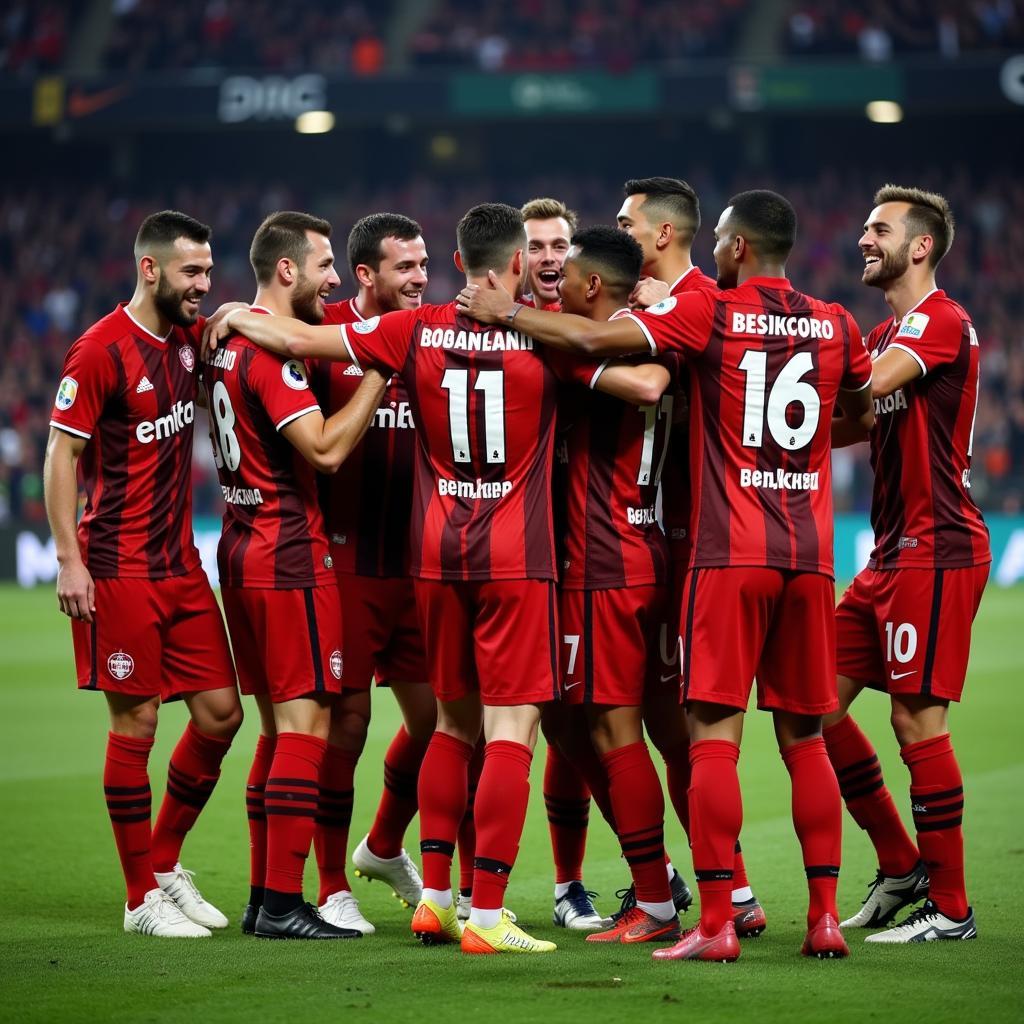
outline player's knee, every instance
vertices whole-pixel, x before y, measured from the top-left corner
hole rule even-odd
[[[912,711],[902,704],[894,703],[891,710],[890,720],[896,737],[902,747],[917,742],[922,738],[920,724]]]
[[[111,728],[114,733],[138,739],[152,739],[156,733],[158,721],[158,703],[154,701],[141,703],[112,714],[112,721]]]
[[[240,728],[244,717],[240,702],[236,701],[221,701],[195,706],[191,709],[194,726],[205,734],[224,740],[232,740]]]

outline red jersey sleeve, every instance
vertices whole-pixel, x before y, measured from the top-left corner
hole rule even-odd
[[[860,330],[853,316],[847,313],[846,317],[849,334],[849,344],[847,360],[840,386],[843,390],[852,391],[861,390],[870,383],[872,370],[870,357],[864,344]]]
[[[955,311],[944,304],[929,303],[927,312],[914,311],[905,316],[888,348],[899,348],[911,355],[919,365],[923,376],[943,365],[955,361],[960,353],[964,325]]]
[[[565,383],[578,383],[588,388],[593,387],[608,361],[579,356],[551,348],[544,348],[542,354],[559,380]]]
[[[702,353],[709,342],[714,321],[715,293],[708,290],[700,290],[669,297],[644,311],[628,312],[627,317],[638,324],[647,339],[652,355],[674,350],[686,353]]]
[[[343,341],[353,362],[361,368],[370,365],[380,365],[394,372],[398,372],[405,366],[417,319],[417,310],[400,310],[353,323],[340,326]]]
[[[264,350],[258,350],[250,365],[248,383],[263,405],[278,431],[301,416],[314,411],[320,412],[320,408],[310,388],[308,371],[304,362],[295,359],[282,361]]]
[[[90,438],[109,398],[117,392],[119,386],[118,375],[113,359],[105,346],[91,341],[78,341],[72,346],[66,358],[50,421],[52,425],[80,437]]]

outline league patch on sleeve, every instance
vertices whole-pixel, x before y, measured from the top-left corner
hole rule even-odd
[[[71,408],[74,403],[77,396],[78,384],[76,380],[70,376],[66,376],[61,380],[56,397],[55,402],[56,408],[63,412]]]
[[[295,390],[305,390],[309,387],[306,368],[302,361],[298,360],[290,360],[281,367],[282,379],[287,386]]]
[[[674,295],[669,297],[647,308],[645,312],[656,315],[663,315],[669,313],[677,305],[677,299]]]
[[[350,329],[357,333],[362,335],[369,334],[376,330],[380,322],[380,315],[369,318],[368,320],[357,321],[349,325]]]
[[[905,338],[920,339],[923,335],[930,320],[928,315],[921,313],[913,312],[905,316],[896,335],[897,338]]]

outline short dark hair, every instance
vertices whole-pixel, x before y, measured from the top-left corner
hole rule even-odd
[[[172,246],[177,239],[183,237],[195,243],[202,244],[209,242],[212,235],[211,227],[181,212],[173,210],[165,210],[151,214],[145,218],[139,228],[134,245],[135,258],[140,258],[147,250]]]
[[[255,233],[250,249],[250,261],[259,284],[264,285],[272,282],[277,262],[282,258],[288,258],[300,266],[311,247],[305,232],[310,231],[330,238],[331,224],[325,220],[306,213],[295,211],[278,211],[267,216]]]
[[[526,238],[523,216],[518,209],[503,203],[484,203],[473,207],[463,216],[457,227],[457,243],[463,266],[466,274],[481,275],[491,269],[500,270],[505,268],[516,250],[525,248]]]
[[[701,224],[698,196],[692,186],[684,180],[667,177],[650,177],[639,179],[629,179],[624,186],[624,195],[628,197],[642,193],[646,197],[640,208],[645,210],[649,206],[669,220],[681,235],[682,244],[691,244]]]
[[[795,209],[784,196],[769,190],[750,190],[738,194],[729,199],[728,204],[732,209],[730,220],[734,222],[736,233],[743,235],[761,258],[785,261],[795,244],[797,229],[797,219]]]
[[[383,241],[388,238],[395,238],[402,241],[412,241],[422,235],[422,227],[414,220],[399,214],[387,212],[378,212],[366,216],[357,221],[349,233],[347,245],[347,257],[353,276],[358,265],[366,265],[379,272],[382,255],[381,246]]]
[[[579,253],[572,258],[579,264],[595,270],[600,274],[603,283],[610,291],[627,296],[633,290],[640,276],[643,264],[643,250],[637,241],[627,233],[617,228],[608,226],[594,226],[574,232],[570,243]]]
[[[934,269],[949,250],[954,237],[955,225],[950,205],[943,195],[916,188],[886,184],[875,193],[874,200],[875,207],[890,202],[907,202],[911,206],[905,218],[908,239],[929,234],[933,239],[933,247],[929,256],[929,264]]]

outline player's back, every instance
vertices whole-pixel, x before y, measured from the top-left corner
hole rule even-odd
[[[286,589],[307,587],[334,579],[317,498],[315,470],[279,431],[298,418],[319,408],[309,388],[307,368],[300,360],[282,360],[239,335],[232,335],[207,360],[204,381],[208,397],[214,454],[225,503],[223,527],[218,553],[221,584],[226,586]]]
[[[892,348],[906,351],[918,364],[923,374],[875,403],[876,424],[871,437],[872,465],[875,472],[871,517],[876,543],[869,565],[876,569],[906,566],[955,568],[983,564],[990,560],[988,531],[970,490],[970,468],[979,389],[980,348],[977,333],[966,310],[940,290],[931,292],[898,322],[891,317],[869,332],[867,345],[875,358]]]
[[[554,579],[551,479],[557,380],[532,339],[514,328],[486,327],[457,314],[454,303],[398,312],[341,328],[347,343],[358,363],[379,363],[401,374],[408,391],[418,439],[412,538],[412,574],[429,580]]]
[[[95,324],[69,349],[50,424],[89,441],[79,462],[88,501],[79,528],[80,549],[93,577],[157,578],[185,574],[200,564],[191,529],[191,462],[196,390],[195,362],[198,326],[190,329],[173,326],[166,337],[158,338],[137,322],[122,304]]]
[[[364,437],[332,476],[318,476],[320,503],[336,569],[365,576],[395,577],[409,574],[409,542],[416,440],[414,423],[406,387],[399,376],[393,375]],[[331,360],[315,360],[310,366],[312,388],[325,416],[335,413],[353,397],[364,376],[357,365]],[[354,299],[326,305],[324,324],[350,324],[364,320]]]
[[[830,425],[838,390],[863,388],[870,379],[870,363],[855,322],[844,308],[796,292],[785,278],[751,278],[735,289],[717,292],[703,291],[666,300],[643,314],[632,314],[656,349],[683,350],[691,366],[690,465],[694,499],[691,515],[693,567],[760,566],[831,574],[833,565]]]

